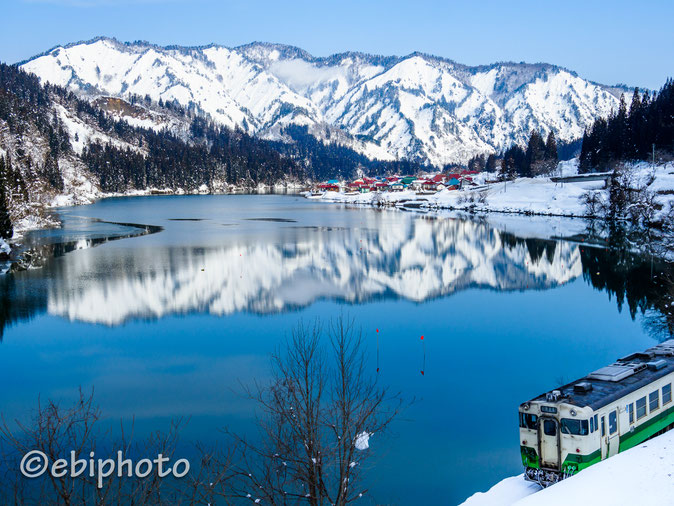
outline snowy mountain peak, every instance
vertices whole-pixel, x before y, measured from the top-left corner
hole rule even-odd
[[[282,44],[256,42],[234,48],[214,45],[196,47],[158,46],[145,42],[126,43],[101,37],[88,41],[60,46],[19,65],[25,70],[35,73],[41,80],[68,87],[82,94],[124,97],[134,94],[195,105],[223,125],[234,127],[265,138],[279,138],[285,125],[304,125],[320,139],[328,129],[341,134],[333,137],[372,158],[409,158],[438,164],[465,162],[476,154],[500,151],[514,142],[524,143],[532,129],[555,132],[559,140],[568,141],[579,137],[597,116],[606,116],[617,107],[622,89],[592,83],[563,68],[547,64],[500,63],[472,68],[443,58],[417,52],[403,57],[348,52],[317,58],[302,49]]]

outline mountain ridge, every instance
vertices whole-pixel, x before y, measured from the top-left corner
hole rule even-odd
[[[150,95],[153,99],[176,100],[184,106],[194,102],[217,123],[272,140],[283,139],[283,129],[290,124],[309,127],[310,133],[325,142],[334,142],[326,131],[336,132],[345,145],[375,160],[407,159],[437,165],[465,162],[474,155],[502,151],[513,143],[525,143],[531,130],[552,131],[563,141],[576,140],[595,119],[617,109],[620,95],[630,91],[617,85],[609,86],[582,79],[577,73],[553,64],[502,62],[473,66],[418,51],[405,56],[386,56],[350,51],[319,58],[296,46],[258,41],[234,47],[213,44],[201,46],[162,46],[145,41],[121,42],[111,37],[97,37],[89,40],[60,45],[17,64],[43,80],[66,86],[83,94],[125,97],[130,94]]]
[[[80,45],[90,44],[100,41],[110,41],[124,46],[141,45],[158,49],[181,50],[201,50],[215,47],[233,50],[243,49],[253,46],[266,46],[294,51],[313,61],[329,61],[339,57],[360,56],[369,59],[400,61],[415,56],[420,56],[453,64],[461,67],[479,70],[490,70],[495,67],[510,65],[517,66],[522,65],[534,67],[541,66],[565,71],[574,76],[581,77],[576,71],[561,65],[545,62],[532,62],[508,60],[501,60],[490,63],[472,65],[461,63],[451,58],[417,50],[405,55],[386,55],[352,50],[348,50],[332,53],[326,56],[316,56],[304,49],[291,44],[258,40],[243,44],[231,46],[214,42],[205,44],[189,45],[174,44],[162,45],[145,40],[123,41],[113,36],[100,35],[88,39],[84,39],[63,44],[57,44],[46,50],[14,63],[15,66],[21,66],[38,58],[48,55],[55,50],[61,48],[66,49]],[[583,78],[586,82],[607,88],[619,89],[625,91],[630,91],[635,88],[624,83],[606,84]]]

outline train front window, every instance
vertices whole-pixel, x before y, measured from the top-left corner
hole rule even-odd
[[[556,434],[556,422],[553,420],[546,419],[543,424],[544,428],[544,434],[548,436],[555,436]]]
[[[561,420],[560,427],[561,432],[565,434],[578,435],[588,435],[588,420],[582,420],[562,418]]]
[[[537,430],[537,416],[533,414],[527,413],[520,413],[520,427],[529,429],[533,430]]]

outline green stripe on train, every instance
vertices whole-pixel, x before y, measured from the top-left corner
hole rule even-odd
[[[520,445],[522,462],[524,466],[537,469],[540,467],[539,463],[538,456],[535,449],[531,447],[524,446]]]
[[[674,422],[674,405],[655,417],[635,427],[633,431],[628,432],[620,437],[619,452],[622,452],[639,444]]]
[[[568,454],[562,465],[562,470],[572,474],[588,467],[600,461],[601,459],[601,450],[599,449],[588,455]]]
[[[658,432],[674,422],[674,405],[649,420],[637,426],[631,431],[619,437],[619,452],[629,449],[643,442]],[[595,464],[601,460],[601,450],[599,449],[588,455],[577,455],[569,454],[563,463],[562,470],[570,471],[574,473]]]

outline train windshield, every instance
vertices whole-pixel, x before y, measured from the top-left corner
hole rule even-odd
[[[537,430],[537,416],[533,414],[527,413],[520,413],[520,427],[523,428],[529,428],[527,429]]]
[[[582,420],[562,418],[561,420],[560,427],[561,432],[565,434],[578,435],[588,435],[589,432],[588,427],[588,420]]]

